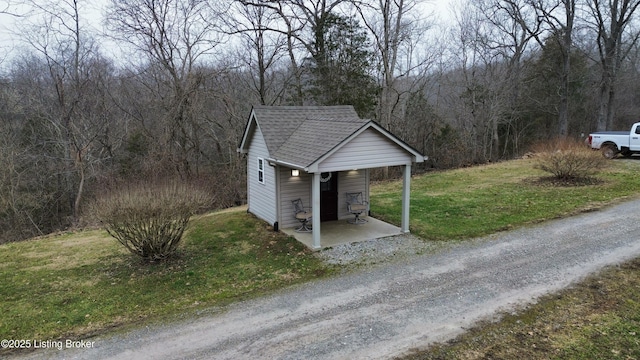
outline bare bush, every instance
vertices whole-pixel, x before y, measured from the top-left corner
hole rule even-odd
[[[549,173],[556,179],[563,181],[574,181],[589,178],[601,171],[608,163],[600,154],[585,146],[582,142],[566,138],[559,138],[539,144],[533,148],[536,153],[536,162],[535,167]]]
[[[209,196],[195,187],[176,181],[155,183],[140,183],[117,186],[107,194],[97,200],[94,207],[94,214],[106,229],[109,234],[116,239],[132,253],[150,261],[166,259],[174,255],[191,218],[199,209],[206,207]]]

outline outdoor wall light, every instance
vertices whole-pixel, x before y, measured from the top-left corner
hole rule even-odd
[[[292,169],[291,172],[291,176],[293,177],[297,177],[301,174],[299,174],[299,170],[297,169]]]

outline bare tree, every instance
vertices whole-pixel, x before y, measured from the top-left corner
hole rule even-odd
[[[31,158],[35,152],[33,145],[25,141],[23,135],[25,131],[22,119],[25,114],[24,104],[20,101],[21,95],[18,89],[14,86],[10,88],[6,80],[1,78],[0,83],[0,243],[19,240],[32,236],[43,234],[51,229],[44,226],[36,214],[47,212],[42,210],[47,207],[47,195],[38,184],[37,173],[31,164]]]
[[[554,41],[560,50],[561,60],[561,67],[558,71],[560,78],[560,87],[558,91],[559,103],[557,110],[558,120],[557,134],[567,137],[569,129],[569,105],[570,61],[573,44],[573,31],[577,9],[575,0],[510,0],[504,2],[504,6],[498,5],[508,13],[511,20],[520,28],[522,40],[520,44],[526,44],[525,38],[534,38],[541,48],[545,48],[547,39]],[[521,58],[521,52],[516,52],[515,60]],[[498,27],[504,27],[498,22],[494,21],[494,25]]]
[[[489,81],[488,89],[492,89],[494,101],[499,99],[499,108],[495,108],[493,116],[489,119],[490,137],[491,141],[490,158],[494,159],[502,155],[501,147],[506,150],[509,139],[507,134],[513,132],[519,119],[517,108],[521,98],[521,90],[523,60],[531,46],[531,40],[539,35],[541,31],[541,20],[526,0],[483,0],[472,5],[482,16],[481,21],[484,25],[479,26],[481,34],[477,38],[487,55],[482,57],[492,65],[481,65],[482,68],[496,72]],[[498,130],[501,126],[506,127],[508,131],[502,133]]]
[[[45,62],[51,88],[51,93],[55,94],[51,102],[44,104],[47,124],[57,146],[56,153],[49,155],[61,162],[61,166],[59,170],[68,193],[74,220],[78,221],[89,169],[95,161],[100,161],[101,146],[97,140],[103,133],[107,120],[102,112],[96,108],[104,106],[105,102],[95,98],[97,81],[96,76],[103,76],[105,61],[100,57],[98,49],[85,27],[83,16],[83,7],[85,3],[81,0],[60,0],[55,2],[34,0],[27,3],[31,10],[30,17],[23,25],[21,34],[24,38]]]
[[[276,68],[285,54],[287,47],[286,31],[278,32],[271,30],[278,28],[280,16],[277,12],[266,6],[258,6],[237,2],[235,8],[238,16],[228,18],[227,23],[230,34],[240,35],[242,39],[242,47],[238,52],[238,60],[246,66],[242,69],[247,71],[249,75],[250,87],[256,92],[261,105],[272,104],[281,98],[288,82],[285,78],[278,83]]]
[[[539,21],[524,1],[509,1],[485,0],[467,4],[461,2],[456,10],[456,23],[451,32],[453,37],[449,42],[451,49],[451,69],[442,85],[452,85],[442,93],[449,94],[450,98],[443,98],[449,105],[449,113],[444,115],[459,133],[466,138],[462,142],[469,152],[467,158],[474,162],[481,162],[494,160],[511,155],[513,151],[518,151],[521,123],[519,106],[522,100],[522,85],[525,60],[532,51],[532,36],[531,31]]]
[[[119,40],[132,46],[135,51],[143,56],[143,61],[131,64],[132,68],[137,68],[139,73],[138,79],[142,82],[162,111],[149,113],[139,112],[135,114],[142,123],[151,115],[158,118],[150,120],[165,131],[158,140],[159,156],[167,160],[170,166],[181,174],[188,177],[198,174],[199,158],[203,157],[202,136],[207,132],[196,109],[201,93],[201,86],[205,80],[203,69],[206,62],[216,59],[216,51],[222,40],[218,20],[225,9],[213,8],[214,3],[203,0],[134,0],[123,2],[113,0],[108,11],[108,22],[113,33]]]
[[[311,61],[315,62],[314,66],[321,67],[326,66],[323,62],[327,57],[325,53],[327,49],[325,35],[335,17],[333,13],[345,6],[351,5],[352,0],[285,0],[276,2],[267,0],[238,0],[246,6],[262,7],[268,9],[279,16],[282,26],[269,27],[268,30],[286,35],[290,66],[296,79],[294,95],[291,100],[294,104],[302,105],[305,99],[303,79],[304,73],[303,69]]]
[[[11,0],[5,0],[0,6],[0,22],[5,24],[3,27],[10,28],[6,25],[11,21],[15,21],[17,19],[25,17],[25,9],[20,7],[20,2]],[[0,52],[0,64],[4,63],[9,56],[11,52],[11,45],[4,45],[0,47],[1,51]]]
[[[589,0],[588,5],[592,18],[588,21],[596,32],[599,58],[601,70],[601,78],[599,88],[599,105],[597,117],[597,130],[605,130],[610,128],[615,117],[614,104],[616,96],[616,82],[619,70],[624,59],[634,47],[640,35],[640,31],[635,30],[628,34],[629,27],[640,3],[640,0],[612,0],[608,1],[598,0]]]
[[[374,45],[379,63],[381,88],[378,107],[378,119],[383,127],[390,129],[399,130],[406,128],[405,119],[406,102],[410,92],[424,88],[422,85],[415,86],[407,85],[408,79],[419,79],[419,83],[426,75],[426,71],[433,62],[430,55],[436,55],[435,46],[430,51],[420,52],[420,58],[414,60],[413,56],[418,52],[417,45],[423,44],[422,49],[426,49],[426,32],[432,27],[428,17],[423,15],[420,6],[426,2],[419,0],[377,0],[369,4],[363,3],[357,3],[358,12],[374,39]]]
[[[573,32],[577,10],[576,5],[576,0],[553,0],[548,4],[543,0],[531,0],[533,6],[551,29],[554,34],[553,38],[557,43],[561,53],[562,67],[560,72],[561,82],[561,88],[559,92],[560,99],[558,110],[558,132],[560,136],[567,136],[569,132],[569,99],[571,68],[571,55],[573,48]],[[543,44],[539,36],[536,36],[539,44]]]
[[[304,97],[303,93],[302,76],[302,70],[299,63],[298,48],[301,47],[299,39],[299,33],[305,26],[298,20],[293,11],[289,2],[281,1],[275,2],[264,0],[238,0],[244,7],[255,7],[264,9],[277,15],[281,23],[277,25],[267,27],[264,30],[285,36],[287,53],[289,60],[290,71],[294,78],[293,91],[290,102],[296,105],[302,105]]]

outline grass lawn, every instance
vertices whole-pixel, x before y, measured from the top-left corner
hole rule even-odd
[[[622,160],[612,162],[611,167],[599,176],[602,182],[594,185],[560,187],[535,180],[546,174],[533,168],[533,160],[518,160],[483,166],[431,173],[411,179],[411,217],[410,228],[412,233],[429,240],[450,240],[481,236],[515,227],[596,209],[617,200],[638,195],[640,187],[640,160]],[[396,225],[400,225],[402,182],[388,182],[371,188],[371,210],[373,215]]]
[[[267,225],[241,210],[214,213],[195,218],[183,241],[179,258],[155,264],[143,264],[127,252],[103,231],[89,231],[49,236],[24,242],[0,245],[0,293],[3,297],[0,307],[0,334],[2,338],[52,340],[63,338],[77,339],[112,327],[168,318],[261,295],[272,290],[332,274],[334,269],[322,263],[299,243],[285,235],[271,231]],[[601,175],[602,183],[594,185],[559,188],[534,182],[542,173],[533,169],[530,159],[417,176],[412,182],[411,227],[413,233],[430,240],[452,240],[478,236],[595,208],[625,198],[637,196],[640,188],[640,160],[613,161],[611,168]],[[371,198],[372,212],[378,217],[399,225],[401,181],[373,185]]]
[[[544,297],[534,305],[516,314],[507,314],[498,322],[480,324],[457,338],[445,344],[437,344],[424,351],[402,358],[404,360],[491,359],[640,359],[640,258],[618,267],[612,267],[562,292]]]
[[[326,275],[331,270],[319,261],[301,244],[285,235],[270,231],[265,224],[243,211],[222,212],[196,218],[186,236],[178,258],[171,261],[154,264],[143,264],[103,231],[91,231],[51,236],[24,242],[0,245],[0,293],[3,297],[0,307],[0,333],[3,339],[39,339],[76,338],[80,335],[87,335],[110,327],[163,317],[224,304],[262,294],[267,291]]]

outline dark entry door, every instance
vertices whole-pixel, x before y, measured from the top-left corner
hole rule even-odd
[[[322,173],[321,176],[320,189],[321,221],[329,221],[338,219],[338,173]]]

